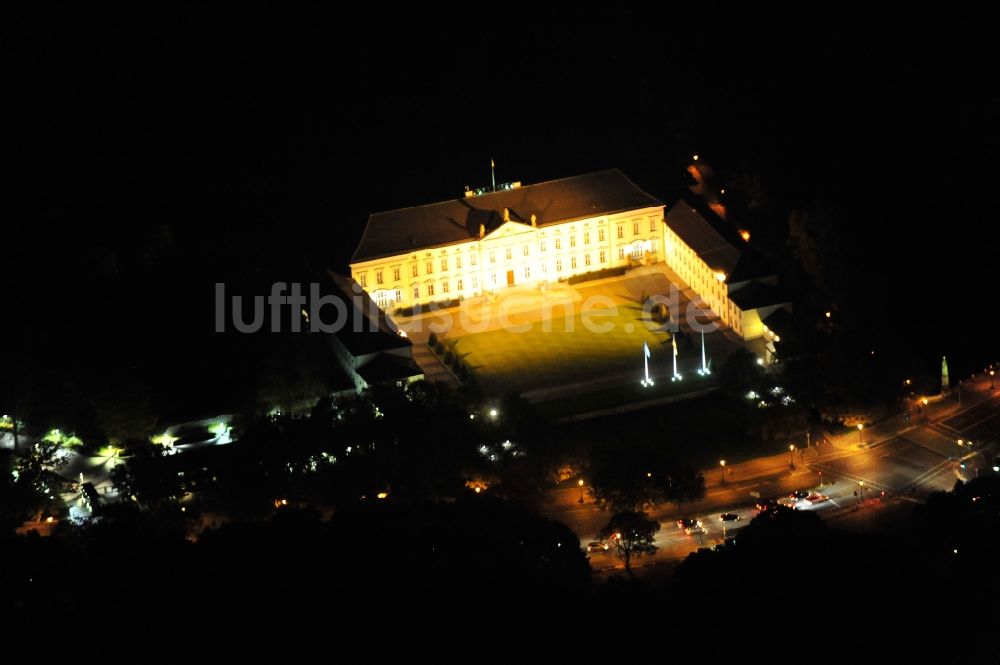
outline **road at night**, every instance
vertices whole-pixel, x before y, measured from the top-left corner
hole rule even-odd
[[[1000,418],[1000,396],[989,389],[989,382],[980,380],[963,388],[967,406],[963,408],[941,405],[930,419],[912,426],[897,418],[864,431],[864,438],[847,433],[834,441],[824,441],[795,459],[795,468],[790,468],[788,456],[764,458],[737,465],[723,485],[716,470],[706,471],[706,498],[683,506],[683,514],[676,504],[666,504],[649,512],[662,525],[655,542],[659,549],[654,555],[635,559],[633,567],[675,562],[702,547],[709,547],[722,543],[725,537],[733,536],[756,515],[755,499],[783,497],[797,490],[816,490],[830,499],[814,505],[800,502],[799,509],[815,510],[833,527],[855,530],[882,528],[918,503],[930,492],[951,490],[957,480],[993,471],[977,451],[991,441]],[[568,486],[550,491],[546,514],[569,525],[580,538],[583,546],[592,541],[610,516],[586,494],[582,505],[578,486]],[[591,553],[591,564],[597,573],[624,568],[612,553]],[[698,518],[706,530],[703,534],[689,534],[675,525],[679,517]],[[721,523],[719,514],[733,511],[742,517],[739,522]]]

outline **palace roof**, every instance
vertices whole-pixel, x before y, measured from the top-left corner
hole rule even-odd
[[[665,214],[665,223],[672,230],[713,269],[719,269],[731,274],[739,261],[741,252],[720,234],[699,211],[684,199],[680,199]]]
[[[639,188],[618,169],[607,170],[453,200],[371,214],[352,262],[362,261],[466,241],[478,238],[481,224],[487,234],[503,223],[503,210],[508,208],[510,220],[530,224],[534,214],[538,226],[663,205],[660,201]]]

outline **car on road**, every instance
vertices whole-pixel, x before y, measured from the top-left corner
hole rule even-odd
[[[677,520],[677,528],[686,529],[699,524],[698,520],[688,518],[684,518]]]
[[[738,521],[742,518],[738,514],[730,512],[720,514],[720,521],[727,522],[734,521]]]
[[[587,553],[599,552],[606,552],[610,549],[610,545],[605,541],[593,541],[587,544]]]
[[[829,500],[829,497],[826,496],[819,493],[812,493],[805,499],[812,504],[821,503]]]
[[[806,490],[800,490],[792,492],[788,497],[796,500],[805,499],[810,495],[810,492]]]
[[[769,514],[773,515],[781,511],[792,509],[788,506],[783,504],[782,499],[776,500],[770,499],[757,502],[756,506],[760,515]]]
[[[705,529],[700,521],[696,521],[694,525],[685,528],[685,533],[689,535],[701,534],[707,533]]]
[[[777,500],[777,504],[783,507],[788,508],[795,509],[800,499],[795,498],[791,497],[783,497]]]

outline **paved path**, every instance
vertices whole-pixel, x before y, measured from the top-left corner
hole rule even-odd
[[[426,380],[433,383],[443,383],[453,388],[458,387],[458,382],[452,374],[430,349],[426,342],[426,337],[424,341],[418,341],[411,339],[413,343],[412,352],[413,359],[421,369]]]

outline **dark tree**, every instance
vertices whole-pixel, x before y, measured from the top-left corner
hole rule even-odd
[[[184,493],[183,483],[173,467],[166,463],[162,447],[150,444],[136,448],[127,462],[120,462],[111,470],[111,479],[122,498],[133,497],[142,506],[156,509],[167,503],[171,503],[179,499]]]
[[[326,342],[318,335],[278,335],[270,347],[259,376],[256,400],[258,409],[265,413],[277,408],[283,413],[296,414],[307,412],[331,391],[325,374],[329,372],[328,366],[332,361],[329,350],[323,347]]]
[[[678,510],[682,512],[681,508],[684,503],[699,500],[705,496],[705,486],[704,477],[687,465],[679,465],[674,468],[668,478],[666,500],[678,503]]]
[[[616,512],[644,510],[669,500],[669,487],[672,470],[663,458],[657,454],[637,451],[623,451],[613,454],[598,470],[591,481],[591,492],[599,505],[604,509]]]
[[[599,534],[602,539],[610,540],[614,544],[616,554],[624,563],[626,571],[630,577],[634,577],[631,567],[631,560],[633,556],[637,556],[653,554],[658,548],[653,544],[655,534],[660,530],[660,525],[657,521],[649,519],[645,512],[623,511],[614,514]]]
[[[688,466],[674,463],[655,452],[643,451],[621,451],[614,454],[599,468],[592,481],[591,492],[601,508],[615,512],[644,510],[660,504],[672,501],[680,504],[702,498],[705,491],[704,478]]]
[[[758,364],[756,355],[748,350],[742,349],[733,354],[723,365],[719,373],[719,379],[722,390],[737,400],[745,400],[747,395],[751,391],[763,394],[769,386],[765,370]]]
[[[5,527],[16,526],[27,519],[36,519],[43,514],[57,512],[62,506],[60,495],[65,490],[68,483],[58,472],[65,460],[58,456],[60,445],[51,441],[41,440],[18,455],[0,450],[0,475],[0,517]]]
[[[152,408],[152,397],[148,387],[130,374],[125,372],[108,379],[105,385],[95,388],[91,396],[91,405],[96,416],[99,427],[111,444],[122,446],[132,443],[145,443],[154,432],[157,417]]]
[[[788,221],[789,239],[788,243],[793,255],[801,270],[821,292],[836,293],[842,290],[842,284],[850,271],[843,269],[846,267],[837,230],[842,224],[838,212],[828,204],[823,202],[815,202],[807,208],[794,210],[790,213]]]

